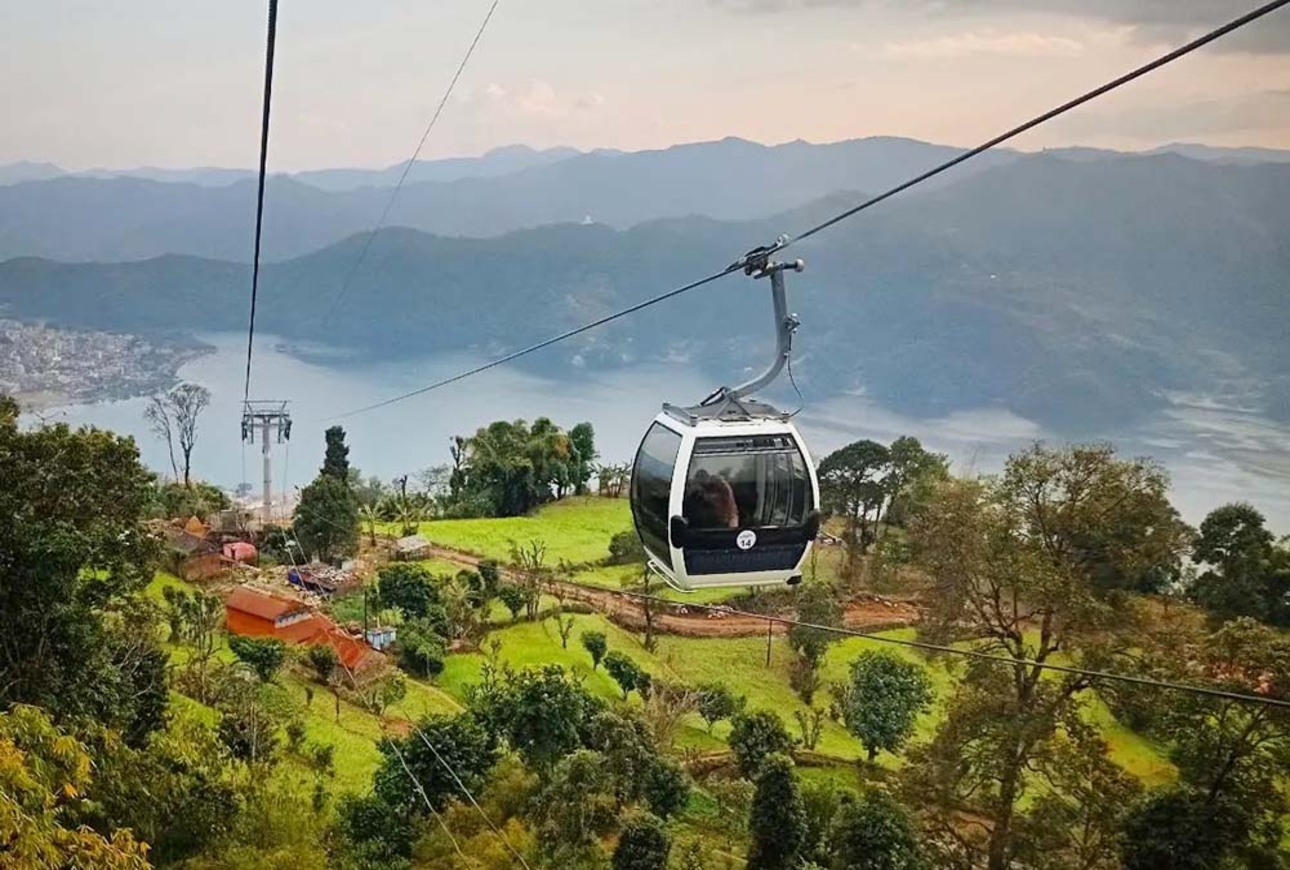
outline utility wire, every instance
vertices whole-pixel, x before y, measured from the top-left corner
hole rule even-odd
[[[791,627],[799,627],[877,642],[918,649],[923,651],[949,654],[1010,665],[1029,667],[1095,679],[1116,681],[1149,687],[1284,708],[1290,708],[1290,700],[1141,677],[1018,658],[940,644],[882,636],[843,627],[823,625],[789,618],[732,609],[728,606],[683,602],[684,607],[725,614],[765,620],[770,623]],[[568,585],[602,594],[606,593],[648,602],[674,606],[678,603],[656,595],[593,585],[566,580]]]
[[[1274,0],[1108,83],[1016,127],[922,174],[767,249],[759,249],[756,253],[762,256],[776,252],[805,239],[934,177],[994,147],[1181,58],[1289,4],[1290,0]],[[342,419],[375,410],[443,387],[550,346],[617,319],[702,286],[752,263],[751,255],[745,255],[729,267],[708,277],[651,298],[621,311],[454,376],[364,407],[325,419]]]
[[[1154,71],[1211,43],[1289,4],[1290,0],[1274,0],[1126,74],[1013,128],[934,168],[790,238],[779,250],[788,247],[938,175],[1028,131]]]
[[[531,870],[525,859],[511,844],[479,804],[453,768],[443,757],[423,732],[414,723],[414,729],[422,741],[431,751],[477,811],[481,817],[514,858],[527,870]]]
[[[343,419],[384,407],[440,388],[507,363],[611,322],[714,281],[742,268],[742,264],[736,263],[720,271],[694,282],[648,299],[612,314],[453,376],[403,394],[354,410],[322,419]]]
[[[395,186],[389,196],[379,219],[367,235],[358,257],[337,294],[333,299],[321,322],[323,327],[327,324],[346,295],[366,258],[377,233],[383,228],[401,189],[453,92],[455,87],[499,4],[500,0],[493,1],[426,127],[414,151],[405,164]]]
[[[277,0],[269,0],[261,131],[252,277],[244,391],[244,402],[248,400],[251,377],[253,347],[260,267],[267,159],[269,140],[273,75],[276,38]]]

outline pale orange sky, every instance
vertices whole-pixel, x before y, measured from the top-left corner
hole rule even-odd
[[[1233,0],[581,0],[504,0],[422,157],[474,154],[509,143],[638,149],[735,135],[765,142],[898,135],[967,146],[1124,71],[1203,30],[1254,6]],[[75,170],[95,166],[252,166],[256,161],[265,0],[174,1],[44,0],[8,10],[0,46],[0,106],[6,119],[0,161],[48,160]],[[281,0],[271,168],[289,170],[346,165],[385,166],[406,159],[488,6],[488,0],[387,1]],[[1172,141],[1290,148],[1290,9],[1252,26],[1252,33],[1208,49],[1018,141],[1026,149],[1078,144],[1137,150]]]

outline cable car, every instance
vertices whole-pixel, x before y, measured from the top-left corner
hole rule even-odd
[[[783,271],[803,269],[801,260],[786,264],[768,262],[768,251],[745,269],[750,276],[771,278],[777,333],[777,357],[765,372],[740,387],[720,389],[696,406],[683,408],[666,404],[644,436],[634,461],[629,496],[634,522],[652,568],[680,591],[732,586],[795,585],[801,581],[801,567],[820,528],[819,491],[814,465],[790,415],[746,396],[772,382],[788,361],[797,319],[788,313]]]

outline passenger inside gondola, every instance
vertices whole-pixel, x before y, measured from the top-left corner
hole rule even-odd
[[[683,503],[683,514],[692,529],[731,529],[739,527],[739,513],[734,493],[729,483],[721,476],[701,469],[691,479],[689,488]]]

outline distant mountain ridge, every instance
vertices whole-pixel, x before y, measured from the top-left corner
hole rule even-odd
[[[591,220],[622,229],[645,221],[699,215],[725,220],[747,220],[792,210],[841,189],[880,191],[959,153],[959,149],[891,137],[877,137],[820,145],[797,141],[771,147],[735,138],[636,152],[499,149],[482,158],[418,164],[386,223],[449,236],[488,237],[553,223]],[[254,210],[255,182],[248,176],[229,184],[210,184],[194,176],[184,181],[128,177],[62,176],[0,186],[0,258],[35,256],[71,261],[122,261],[176,253],[244,262],[251,256],[250,217]],[[264,256],[273,261],[303,255],[370,228],[383,210],[400,167],[383,170],[330,170],[269,179]],[[978,173],[1027,158],[1016,152],[997,150],[972,161],[915,193],[963,182]],[[1122,159],[1114,152],[1085,150],[1053,152],[1074,159]],[[198,174],[240,172],[236,170],[196,170]]]
[[[1290,164],[1225,165],[1168,155],[1087,161],[1044,155],[1009,161],[937,190],[894,200],[797,246],[808,270],[791,278],[794,309],[803,317],[796,371],[801,386],[817,397],[861,389],[899,411],[927,417],[983,406],[1007,408],[1060,432],[1086,435],[1163,408],[1168,391],[1209,392],[1290,421],[1290,304]],[[396,227],[378,234],[363,270],[332,317],[324,320],[366,238],[361,234],[264,270],[259,324],[266,332],[336,345],[373,358],[402,359],[442,351],[504,352],[580,324],[720,268],[751,247],[835,213],[862,195],[836,193],[785,212],[746,222],[696,216],[651,220],[627,229],[564,223],[487,238],[449,238]],[[131,264],[69,264],[22,257],[0,265],[0,315],[80,327],[142,332],[243,330],[248,267],[237,263],[170,255]],[[525,364],[556,374],[669,359],[686,359],[719,382],[761,363],[769,347],[768,302],[763,284],[733,276],[527,359]]]

